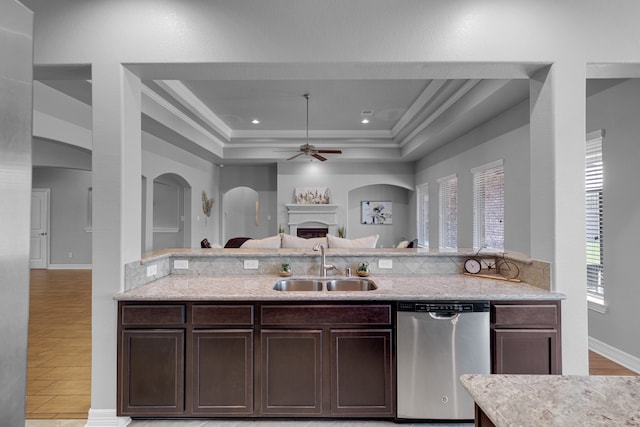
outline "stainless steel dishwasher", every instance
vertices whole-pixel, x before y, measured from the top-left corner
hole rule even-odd
[[[474,420],[474,402],[459,381],[460,375],[468,373],[490,374],[490,344],[489,301],[474,301],[422,302],[397,302],[397,419],[447,420]]]

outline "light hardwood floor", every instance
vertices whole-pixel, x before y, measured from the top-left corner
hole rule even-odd
[[[91,270],[31,270],[28,368],[27,373],[27,419],[86,419],[90,405],[91,373]],[[590,375],[637,375],[637,374],[593,352],[589,352]]]
[[[91,270],[31,270],[28,349],[26,419],[86,419],[90,405],[91,373]]]

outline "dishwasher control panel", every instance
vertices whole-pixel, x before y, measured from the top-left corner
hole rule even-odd
[[[410,301],[412,302],[399,301],[397,307],[397,311],[408,312],[434,312],[441,313],[445,312],[452,313],[477,312],[489,312],[489,301],[449,301],[445,302],[441,301],[431,302],[418,302]]]

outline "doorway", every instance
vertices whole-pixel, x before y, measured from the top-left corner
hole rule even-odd
[[[50,189],[32,189],[31,201],[30,244],[30,268],[35,269],[44,269],[48,268],[49,252],[49,211]]]

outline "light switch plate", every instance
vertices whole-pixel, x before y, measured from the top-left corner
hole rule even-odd
[[[154,264],[147,267],[147,277],[153,276],[153,275],[157,274],[157,265]]]
[[[258,260],[244,260],[244,269],[258,269],[259,265],[259,264]]]
[[[381,269],[392,269],[393,267],[393,260],[391,259],[379,259],[378,262],[378,268]]]
[[[187,260],[174,260],[174,269],[188,269],[189,267],[189,261]]]

